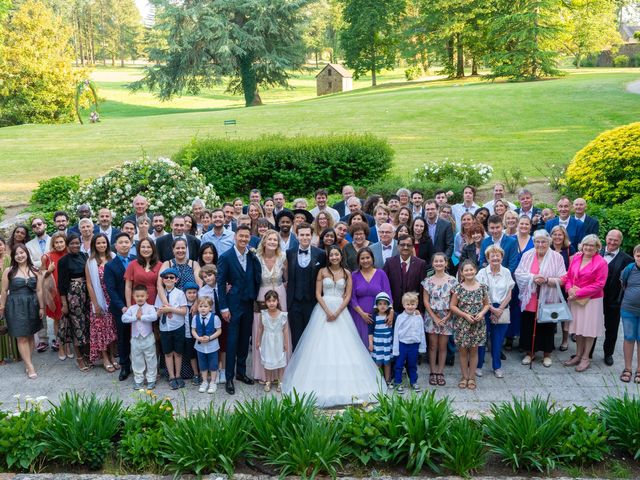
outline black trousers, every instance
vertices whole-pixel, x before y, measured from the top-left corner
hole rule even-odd
[[[312,312],[317,302],[304,300],[302,301],[294,299],[288,312],[288,316],[293,348],[294,351],[309,321]]]
[[[226,380],[234,380],[236,372],[240,375],[246,375],[246,364],[252,332],[253,314],[253,301],[241,303],[240,308],[236,311],[231,311],[231,318],[228,325],[227,334],[226,368],[225,369]]]
[[[612,356],[614,353],[618,335],[620,320],[620,306],[610,306],[605,303],[604,308],[604,315],[605,337],[603,347],[604,357]],[[596,338],[590,353],[590,357],[592,357],[597,342]]]
[[[117,338],[117,348],[120,367],[130,368],[131,362],[130,363],[131,343],[131,324],[125,323],[122,322],[122,313],[117,315],[114,315],[116,324]]]

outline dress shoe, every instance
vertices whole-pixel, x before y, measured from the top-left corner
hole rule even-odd
[[[503,352],[501,352],[500,359],[503,360],[507,360],[506,354]]]
[[[122,367],[119,374],[119,381],[124,381],[130,376],[131,372],[131,371],[130,367]]]
[[[243,374],[237,374],[236,377],[236,379],[248,385],[252,385],[255,383],[253,379],[249,378],[247,375]]]
[[[612,366],[614,363],[613,357],[610,355],[606,355],[604,359],[604,363],[608,366]]]
[[[227,393],[231,395],[235,394],[235,389],[234,385],[233,380],[227,380],[225,385],[225,389]]]

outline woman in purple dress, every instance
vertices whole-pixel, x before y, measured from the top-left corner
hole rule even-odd
[[[368,324],[373,323],[373,318],[372,316],[375,298],[378,293],[385,292],[391,299],[391,293],[389,281],[385,272],[381,269],[374,268],[374,259],[373,254],[370,248],[365,247],[358,251],[357,258],[358,270],[352,274],[352,278],[353,286],[349,309],[355,325],[364,345],[368,347]]]

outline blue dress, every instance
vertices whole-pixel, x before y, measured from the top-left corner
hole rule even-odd
[[[510,305],[510,319],[511,321],[507,330],[506,337],[520,337],[521,311],[519,298],[519,289],[517,283],[513,287]],[[534,247],[533,238],[531,235],[529,240],[522,251],[520,247],[517,234],[509,236],[509,237],[515,239],[518,250],[518,265],[523,254]]]

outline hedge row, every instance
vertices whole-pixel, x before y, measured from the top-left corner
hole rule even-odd
[[[490,456],[515,471],[551,472],[556,469],[589,466],[604,462],[607,467],[617,463],[620,457],[640,458],[640,398],[605,398],[592,413],[581,407],[560,408],[548,399],[517,400],[492,405],[491,412],[476,420],[456,415],[449,398],[437,399],[434,392],[403,397],[381,395],[375,405],[352,406],[332,416],[315,410],[313,398],[296,396],[268,397],[237,404],[231,411],[224,405],[179,415],[168,399],[159,399],[150,391],[139,402],[127,408],[119,401],[69,393],[48,411],[41,407],[42,399],[31,400],[12,414],[0,413],[0,468],[7,471],[49,469],[56,472],[73,466],[98,470],[106,464],[119,465],[125,471],[202,475],[223,472],[231,476],[244,459],[249,466],[261,465],[260,471],[280,476],[295,475],[310,478],[323,474],[332,476],[384,469],[408,470],[414,475],[424,471],[467,476],[482,469]]]
[[[174,156],[174,160],[188,167],[197,167],[222,198],[244,195],[254,187],[267,192],[281,191],[288,197],[305,196],[320,187],[339,192],[344,184],[367,185],[384,178],[391,167],[393,151],[386,139],[378,138],[372,135],[360,135],[350,134],[313,137],[299,136],[295,137],[267,136],[255,139],[228,140],[211,138],[205,139],[194,139]]]

